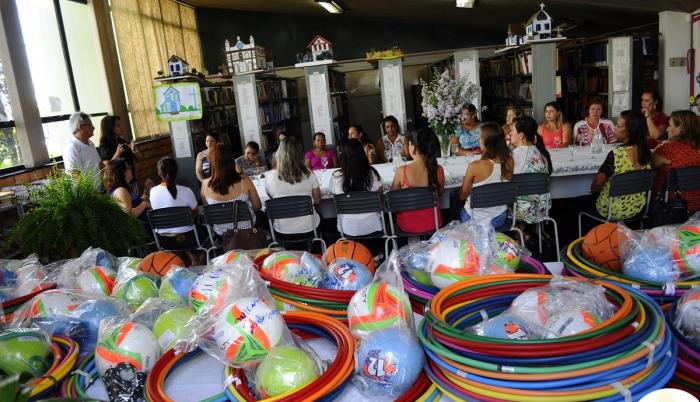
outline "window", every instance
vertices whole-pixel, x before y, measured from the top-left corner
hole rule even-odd
[[[10,101],[5,82],[5,77],[1,61],[0,64],[0,169],[4,169],[14,167],[22,164],[21,154],[16,134]]]
[[[110,102],[102,59],[99,53],[99,42],[87,2],[82,0],[23,0],[17,2],[18,11],[36,99],[43,125],[44,137],[50,158],[60,156],[71,135],[67,121],[71,113],[79,109],[94,116],[93,124],[99,128],[99,121],[96,117],[106,115],[110,107]],[[92,141],[97,144],[99,136],[97,129]]]

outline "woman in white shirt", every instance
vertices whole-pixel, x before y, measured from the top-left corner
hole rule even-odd
[[[382,193],[383,189],[383,184],[378,173],[370,164],[364,151],[362,143],[356,139],[350,139],[341,146],[340,169],[333,173],[330,187],[331,193],[335,195],[357,191],[374,191]],[[338,231],[348,236],[363,236],[382,230],[380,217],[378,213],[361,213],[357,214],[339,214],[337,218],[338,222]]]
[[[314,205],[319,206],[321,202],[321,195],[318,181],[315,174],[306,166],[303,154],[302,145],[296,137],[288,136],[281,140],[276,155],[276,168],[266,173],[265,182],[266,191],[271,198],[304,195],[311,197]],[[313,226],[311,226],[311,219],[306,216],[292,218],[278,219],[274,221],[274,230],[279,233],[286,234],[297,234],[310,232],[320,224],[320,217],[314,209]]]
[[[192,190],[188,187],[176,184],[178,169],[176,161],[170,157],[164,157],[158,161],[157,168],[158,174],[163,181],[157,186],[154,186],[150,191],[149,197],[152,209],[156,210],[162,208],[185,206],[190,208],[193,214],[198,213],[198,203]],[[202,243],[207,239],[207,231],[200,227],[190,226],[182,226],[167,229],[155,230],[158,234],[161,246],[167,249],[183,249],[196,247],[196,239],[193,231],[197,229],[197,235]],[[199,265],[203,262],[201,253],[188,252],[188,255],[192,261],[192,265]]]

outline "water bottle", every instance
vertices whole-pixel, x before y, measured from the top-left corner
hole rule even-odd
[[[595,154],[601,153],[602,151],[603,143],[603,139],[601,134],[597,132],[598,133],[595,133],[592,139],[591,146],[591,152]]]
[[[400,151],[397,147],[393,147],[393,150],[392,163],[395,169],[397,169],[401,167],[402,163],[402,156]]]

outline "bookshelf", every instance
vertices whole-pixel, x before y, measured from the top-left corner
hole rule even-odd
[[[236,154],[241,153],[240,145],[234,93],[230,81],[220,81],[222,82],[208,84],[200,87],[203,107],[202,119],[190,121],[190,129],[193,139],[193,143],[195,147],[195,154],[205,149],[205,139],[207,134],[214,131],[219,133],[221,141],[225,144],[229,145]]]
[[[562,95],[560,99],[566,118],[573,123],[579,120],[585,115],[585,106],[591,97],[601,97],[605,106],[602,116],[608,116],[608,102],[609,98],[608,79],[608,41],[582,43],[565,46],[561,46],[558,50],[559,67],[557,73],[561,77],[562,85]]]
[[[331,114],[333,123],[333,132],[332,134],[335,139],[333,143],[338,144],[342,134],[349,126],[348,100],[347,79],[346,74],[341,72],[329,69],[329,81]]]
[[[533,92],[532,87],[532,53],[530,49],[525,49],[509,50],[488,58],[482,59],[479,66],[480,74],[480,82],[482,89],[482,104],[487,107],[482,113],[484,121],[492,121],[503,122],[507,106],[514,105],[520,108],[525,114],[532,115]]]
[[[300,130],[299,115],[299,100],[297,84],[296,80],[274,77],[266,77],[256,80],[256,88],[258,100],[258,112],[262,135],[260,146],[266,151],[276,147],[278,144],[278,135],[280,131],[286,130],[298,134]]]

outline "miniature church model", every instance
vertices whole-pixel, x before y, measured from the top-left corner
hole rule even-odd
[[[520,45],[524,43],[525,33],[525,29],[523,23],[512,23],[508,25],[508,31],[505,43],[506,46],[516,46]]]
[[[544,11],[545,4],[541,2],[540,7],[541,9],[528,20],[526,24],[526,30],[527,34],[526,37],[527,41],[546,39],[552,38],[552,19],[548,13]]]
[[[245,44],[240,40],[240,36],[237,36],[237,41],[232,47],[227,39],[225,42],[225,55],[226,63],[229,73],[236,75],[244,74],[263,71],[267,69],[267,65],[265,55],[265,49],[260,46],[256,46],[252,34],[249,38],[249,44]]]
[[[175,76],[187,74],[189,73],[189,67],[187,62],[181,58],[173,54],[168,60],[168,69],[170,76]]]

